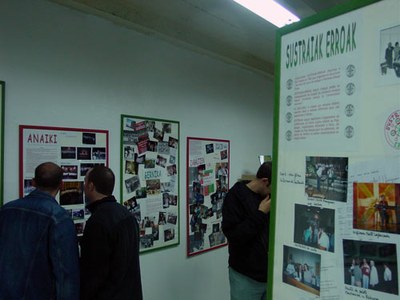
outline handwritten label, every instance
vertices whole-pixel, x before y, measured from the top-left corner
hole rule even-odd
[[[299,173],[295,172],[290,172],[282,171],[284,172],[280,172],[280,182],[284,183],[299,184],[304,185],[304,176]]]

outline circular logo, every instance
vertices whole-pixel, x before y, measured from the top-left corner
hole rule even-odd
[[[354,113],[355,107],[354,109],[354,105],[350,104],[348,104],[345,108],[345,113],[347,117],[351,117]]]
[[[286,121],[287,123],[291,123],[291,122],[293,118],[293,117],[292,113],[288,112],[286,115]]]
[[[289,130],[288,130],[285,135],[286,136],[286,140],[289,141],[293,140],[292,139],[292,132]]]
[[[286,85],[288,90],[291,90],[293,86],[293,81],[294,80],[291,79],[287,80]]]
[[[293,100],[292,96],[288,95],[290,96],[287,96],[286,100],[286,104],[287,106],[291,106],[293,101]]]
[[[354,65],[351,64],[347,66],[346,69],[346,73],[347,77],[353,77],[355,73],[356,70]]]
[[[392,147],[396,149],[400,149],[400,110],[398,110],[390,114],[385,123],[384,131],[385,133],[385,137],[388,144]]]
[[[348,83],[346,86],[346,94],[348,95],[352,95],[355,91],[355,87],[354,83]]]
[[[346,138],[352,138],[354,135],[354,128],[351,126],[347,126],[345,129],[345,134]]]

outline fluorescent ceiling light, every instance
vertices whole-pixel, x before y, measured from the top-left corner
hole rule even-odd
[[[276,26],[280,28],[291,23],[296,22],[300,20],[298,17],[276,2],[272,0],[233,0],[236,2],[268,21]]]

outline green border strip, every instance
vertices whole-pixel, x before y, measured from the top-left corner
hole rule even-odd
[[[178,121],[163,119],[138,116],[131,115],[121,114],[121,118],[120,147],[120,203],[123,204],[123,181],[122,183],[123,175],[124,163],[123,159],[124,155],[123,150],[123,138],[124,118],[132,118],[137,119],[163,122],[167,122],[177,124],[178,128],[178,140],[177,159],[179,165],[177,170],[178,194],[178,218],[179,222],[178,231],[178,239],[177,243],[148,250],[142,252],[138,251],[140,255],[144,255],[158,251],[159,251],[173,247],[176,247],[180,245],[181,237],[180,226],[181,228],[180,207],[181,200],[180,185],[180,171],[181,167],[180,160],[180,148],[181,144],[180,133],[180,122]]]
[[[272,299],[273,291],[275,247],[276,227],[276,209],[277,189],[278,167],[279,145],[279,134],[280,100],[280,85],[281,71],[280,67],[281,63],[281,44],[282,36],[333,18],[380,1],[382,0],[352,0],[347,3],[341,4],[295,23],[284,27],[277,30],[276,35],[275,63],[274,88],[274,113],[273,148],[273,171],[272,178],[274,178],[272,185],[272,194],[271,215],[270,219],[271,225],[270,229],[269,246],[268,272],[269,276],[268,280],[267,299]]]
[[[5,132],[4,128],[5,122],[4,124],[5,111],[4,113],[5,105],[5,83],[4,81],[0,81],[0,94],[1,92],[0,99],[1,112],[0,115],[0,127],[1,125],[0,132],[0,184],[0,206],[2,206],[4,202],[3,200],[4,196],[4,143],[4,132]]]

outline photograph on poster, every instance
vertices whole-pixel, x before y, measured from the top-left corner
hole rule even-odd
[[[343,242],[344,276],[344,282],[345,284],[366,289],[370,289],[386,293],[394,294],[398,295],[398,268],[397,249],[396,244],[371,242],[367,241],[351,240],[344,239]]]
[[[380,74],[383,79],[383,82],[388,83],[386,84],[400,83],[400,25],[395,26],[381,30],[380,33]]]
[[[82,144],[88,144],[95,145],[96,143],[96,135],[95,133],[91,133],[85,132],[83,133],[82,134]]]
[[[61,159],[76,159],[76,147],[61,147]]]
[[[358,182],[353,184],[353,228],[375,231],[386,232],[398,234],[400,233],[400,184],[396,183],[366,183]]]
[[[292,247],[284,245],[283,248],[283,259],[284,261],[282,273],[282,281],[287,284],[291,285],[295,287],[318,296],[320,295],[320,286],[321,278],[320,280],[321,266],[321,255]]]
[[[84,204],[83,191],[83,182],[77,181],[71,181],[65,182],[64,180],[62,187],[60,191],[60,205],[63,206],[80,204]]]
[[[140,225],[140,251],[143,252],[179,243],[179,231],[175,229],[179,226],[179,191],[178,187],[179,177],[178,153],[179,143],[179,123],[175,121],[162,120],[140,117],[121,115],[121,152],[122,156],[121,163],[121,188],[123,203],[136,217]]]
[[[317,157],[307,156],[305,164],[306,171],[305,172],[305,191],[308,196],[309,197],[344,202],[346,202],[347,198],[348,170],[348,157]]]
[[[294,238],[294,242],[300,244],[305,245],[322,250],[331,252],[335,252],[334,242],[335,240],[335,210],[331,209],[312,206],[299,204],[295,204]]]
[[[187,205],[188,210],[187,221],[188,240],[187,251],[188,256],[199,254],[214,248],[224,246],[227,242],[221,228],[222,214],[222,205],[229,187],[229,141],[221,140],[194,138],[189,137],[187,143],[188,150],[187,181]]]
[[[78,166],[76,165],[61,165],[61,167],[63,170],[63,178],[64,180],[69,179],[78,179]]]

